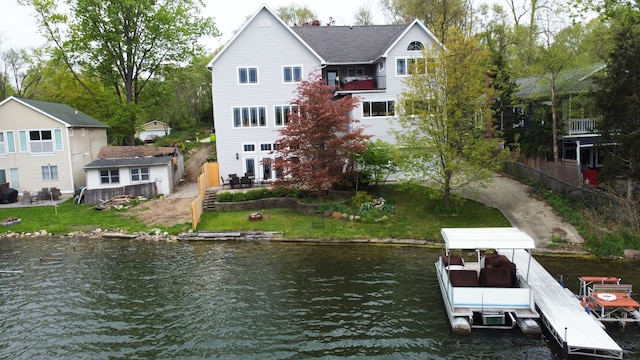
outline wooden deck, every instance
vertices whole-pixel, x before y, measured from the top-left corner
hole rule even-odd
[[[532,257],[529,265],[529,255],[523,250],[510,250],[499,250],[500,253],[510,258],[516,265],[520,274],[526,279],[528,270],[528,283],[533,291],[535,302],[541,314],[543,322],[553,336],[561,346],[566,343],[569,355],[583,355],[602,358],[623,359],[623,351],[619,346],[582,307],[577,297],[564,288]]]

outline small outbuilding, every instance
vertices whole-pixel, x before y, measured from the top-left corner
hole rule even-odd
[[[108,146],[100,149],[97,159],[85,166],[87,189],[85,193],[85,203],[97,203],[102,200],[122,195],[153,197],[159,194],[169,195],[184,176],[184,162],[183,155],[177,147],[135,146]]]
[[[142,125],[142,129],[137,133],[137,137],[145,143],[154,143],[156,139],[170,134],[172,129],[167,123],[161,121],[157,121],[153,120]]]

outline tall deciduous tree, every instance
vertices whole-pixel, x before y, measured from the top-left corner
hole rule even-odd
[[[469,29],[471,21],[471,2],[468,0],[379,0],[385,10],[390,21],[394,23],[408,23],[416,18],[421,20],[425,25],[433,31],[436,36],[442,43],[446,43],[446,33],[449,28]]]
[[[122,140],[126,143],[133,143],[137,117],[136,105],[145,86],[163,64],[178,64],[189,59],[203,48],[197,43],[201,36],[218,34],[212,19],[198,16],[204,3],[199,0],[69,0],[64,8],[58,8],[57,2],[49,0],[19,0],[34,8],[42,32],[60,51],[70,71],[74,73],[79,82],[84,83],[76,70],[81,69],[96,75],[108,86],[113,88],[123,106],[123,116],[112,129],[119,128],[123,131]],[[90,92],[90,87],[84,86]]]
[[[640,56],[640,10],[629,7],[618,9],[616,32],[613,42],[614,47],[607,62],[606,75],[598,80],[599,90],[595,93],[597,106],[601,109],[603,116],[596,124],[598,130],[602,135],[603,149],[606,153],[602,175],[605,179],[621,178],[630,180],[630,185],[637,184],[640,180],[640,64],[637,60]],[[629,196],[634,186],[628,186]]]
[[[489,67],[489,55],[474,38],[466,38],[459,29],[451,29],[447,36],[449,40],[446,49],[435,50],[437,68],[417,69],[406,80],[406,90],[402,94],[399,101],[398,118],[401,128],[395,133],[400,149],[399,153],[400,167],[403,174],[413,181],[426,181],[436,185],[443,193],[445,210],[451,209],[451,198],[455,190],[464,188],[473,183],[486,184],[492,180],[492,172],[498,169],[507,153],[498,149],[499,140],[488,136],[487,130],[492,119],[489,100],[492,96],[486,73]],[[425,54],[425,57],[434,57],[434,54]]]
[[[281,137],[278,141],[278,156],[273,167],[282,175],[275,184],[290,187],[315,191],[320,198],[335,183],[341,180],[344,170],[353,154],[365,152],[366,140],[370,137],[363,134],[364,128],[357,126],[358,121],[350,118],[350,113],[357,105],[359,99],[349,96],[335,98],[332,89],[315,74],[308,79],[301,82],[297,90],[297,96],[291,103],[293,110],[289,115],[287,126],[280,130]]]
[[[365,26],[373,25],[373,18],[370,7],[366,5],[359,8],[354,16],[354,25],[358,25]]]
[[[313,20],[317,18],[316,14],[310,9],[306,6],[300,6],[293,4],[292,5],[280,7],[275,10],[277,14],[287,25],[292,26],[300,26],[304,24],[312,22]]]

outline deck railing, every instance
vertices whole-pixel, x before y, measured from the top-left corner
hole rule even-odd
[[[574,135],[595,134],[595,120],[591,118],[581,118],[579,119],[573,119],[563,120],[567,128],[567,132],[569,136]]]

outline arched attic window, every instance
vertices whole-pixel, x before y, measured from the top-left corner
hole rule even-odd
[[[407,50],[410,51],[419,51],[423,49],[424,47],[424,45],[419,41],[413,41],[408,45]]]

